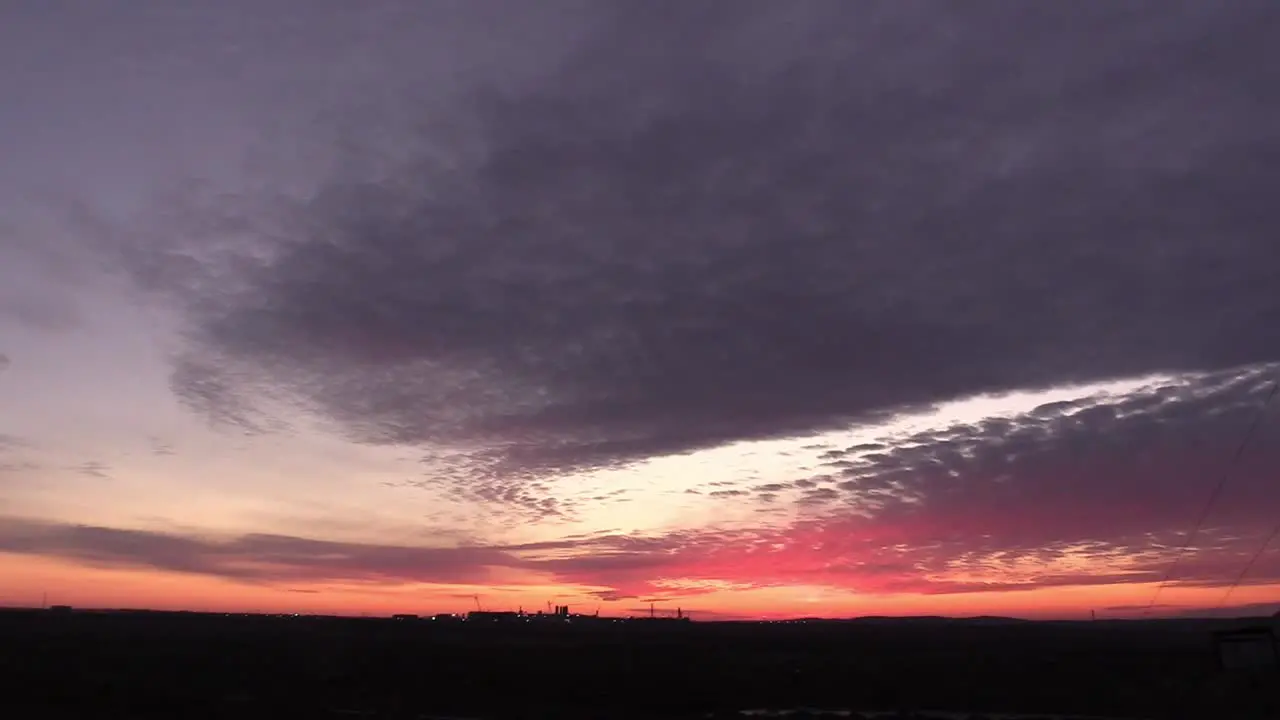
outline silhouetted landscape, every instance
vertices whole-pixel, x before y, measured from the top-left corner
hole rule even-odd
[[[372,717],[385,718],[602,718],[732,717],[749,710],[812,708],[851,710],[847,718],[878,710],[904,714],[934,710],[1033,717],[1052,713],[1129,718],[1280,718],[1280,689],[1275,671],[1223,671],[1212,641],[1214,631],[1268,623],[1264,620],[1189,620],[1034,622],[996,618],[813,620],[774,623],[619,620],[575,616],[560,623],[537,618],[490,618],[491,622],[431,617],[364,618],[63,610],[11,610],[0,613],[0,654],[14,718],[284,718]]]

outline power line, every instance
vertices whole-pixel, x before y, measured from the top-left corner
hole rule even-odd
[[[1277,524],[1272,530],[1247,563],[1215,607],[1215,610],[1222,608],[1233,593],[1243,581],[1253,566],[1260,558],[1270,544],[1280,533],[1280,524]]]
[[[1265,552],[1272,542],[1280,533],[1280,523],[1277,523],[1263,541],[1228,588],[1216,606],[1215,610],[1223,608],[1233,593],[1243,582],[1252,568]],[[1267,397],[1268,402],[1276,392],[1277,385],[1280,384],[1280,377],[1273,384],[1271,394]],[[1262,407],[1265,411],[1266,404]]]
[[[1280,376],[1272,379],[1271,388],[1226,467],[1213,491],[1210,495],[1196,523],[1175,555],[1173,562],[1153,594],[1144,613],[1150,613],[1161,593],[1173,577],[1186,550],[1197,537],[1207,519],[1211,513],[1231,476],[1231,471],[1240,459],[1260,424],[1270,403],[1280,388]],[[1279,526],[1276,533],[1280,533]]]

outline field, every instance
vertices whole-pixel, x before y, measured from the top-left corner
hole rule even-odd
[[[1091,623],[1038,623],[994,620],[876,619],[776,624],[750,623],[577,622],[570,625],[442,623],[436,621],[146,613],[16,611],[0,611],[0,667],[14,718],[309,718],[354,717],[417,718],[432,715],[478,718],[673,718],[735,713],[743,709],[804,707],[900,710],[942,710],[1220,720],[1280,717],[1280,676],[1230,673],[1219,670],[1209,633],[1225,621],[1103,621]]]

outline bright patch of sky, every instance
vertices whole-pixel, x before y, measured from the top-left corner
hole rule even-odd
[[[1154,374],[1138,377],[969,397],[895,415],[886,420],[807,436],[735,443],[690,453],[653,458],[624,467],[599,470],[566,478],[555,487],[571,489],[576,496],[591,496],[625,488],[618,501],[593,503],[580,510],[581,523],[589,528],[644,532],[712,522],[721,527],[760,525],[759,505],[750,495],[727,495],[723,493],[770,484],[785,484],[831,472],[823,453],[868,445],[868,449],[851,451],[841,459],[856,463],[860,458],[884,451],[873,446],[908,448],[914,437],[997,419],[1016,421],[1043,406],[1058,403],[1075,403],[1061,412],[1065,417],[1089,407],[1112,404],[1162,389],[1185,387],[1203,379],[1199,374]],[[781,503],[773,520],[784,522],[805,511],[794,503]]]

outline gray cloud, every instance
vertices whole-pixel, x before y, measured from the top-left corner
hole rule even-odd
[[[80,320],[77,310],[64,298],[41,297],[30,293],[6,290],[0,296],[0,317],[14,321],[21,325],[44,330],[59,331],[74,328],[79,324]],[[0,370],[7,366],[8,362],[0,361]]]
[[[41,331],[66,331],[79,327],[82,322],[81,295],[98,277],[74,241],[53,231],[31,218],[27,203],[16,203],[12,206],[0,208],[5,217],[0,222],[0,323],[6,322]],[[8,365],[8,358],[0,354],[0,372]],[[34,204],[32,197],[22,197],[26,202]]]
[[[821,500],[838,515],[853,509],[869,511],[878,523],[924,524],[973,537],[988,535],[997,543],[1021,543],[1026,549],[1043,542],[1149,536],[1152,544],[1190,530],[1214,486],[1226,475],[1227,489],[1207,520],[1213,527],[1238,533],[1264,533],[1280,510],[1271,479],[1280,463],[1280,426],[1274,421],[1274,409],[1262,417],[1242,456],[1232,462],[1249,427],[1258,420],[1280,366],[1262,366],[1167,382],[1121,398],[1096,398],[1039,407],[1028,415],[944,428],[898,439],[893,449],[870,453],[834,450],[824,455],[840,481],[819,499],[811,483],[797,483],[794,492],[811,501]]]
[[[0,525],[0,551],[58,556],[93,565],[146,567],[169,571],[219,576],[252,582],[271,582],[345,580],[397,583],[416,582],[484,582],[488,577],[487,565],[513,565],[513,556],[497,548],[425,548],[340,543],[285,536],[258,534],[221,539],[92,526],[79,526],[6,517]]]
[[[1209,617],[1274,616],[1280,612],[1280,603],[1257,603],[1232,607],[1216,608],[1197,608],[1180,612],[1179,615],[1183,617]]]
[[[822,453],[832,473],[798,480],[779,492],[772,484],[751,489],[758,499],[772,503],[783,497],[801,503],[805,512],[798,521],[747,530],[686,532],[640,543],[595,545],[592,559],[567,558],[551,563],[565,577],[586,578],[631,593],[644,592],[655,577],[771,584],[824,584],[866,592],[952,593],[1151,582],[1164,579],[1183,545],[1191,543],[1171,578],[1173,586],[1223,588],[1233,582],[1278,522],[1280,502],[1274,491],[1275,468],[1280,467],[1280,426],[1271,407],[1237,461],[1232,462],[1248,427],[1258,418],[1278,367],[1273,365],[1170,380],[1121,397],[1096,397],[1042,406],[1023,415],[975,424],[960,424],[873,444],[863,443]],[[1280,580],[1280,552],[1272,547],[1242,580],[1247,586]],[[1225,476],[1226,485],[1197,538],[1187,538],[1215,486]],[[666,558],[659,571],[647,564],[656,552]]]
[[[57,556],[92,565],[142,567],[268,583],[347,581],[399,584],[416,582],[485,583],[492,566],[547,572],[558,582],[598,587],[592,594],[603,600],[686,597],[724,589],[800,584],[835,587],[869,594],[901,592],[939,594],[1150,582],[1160,579],[1168,568],[1189,508],[1155,501],[1153,511],[1143,510],[1148,496],[1066,520],[1078,509],[1062,499],[1062,486],[1029,475],[1018,493],[1004,495],[975,481],[966,490],[976,498],[972,506],[956,502],[957,494],[942,486],[914,505],[890,506],[868,516],[828,511],[774,527],[724,529],[711,527],[646,536],[595,534],[514,545],[467,544],[440,548],[332,542],[277,535],[217,537],[71,525],[11,517],[0,518],[0,552]],[[1234,525],[1211,524],[1182,563],[1174,585],[1221,588],[1233,578],[1259,543],[1259,529],[1277,515],[1276,502],[1256,502],[1259,479],[1245,476],[1242,494],[1234,494]],[[1244,584],[1275,583],[1280,577],[1280,554],[1270,553],[1258,563]],[[1079,495],[1098,494],[1098,486],[1138,484],[1121,476],[1102,478],[1079,476]],[[1052,469],[1054,464],[1032,454],[1028,471]]]
[[[166,457],[175,455],[176,451],[173,445],[168,441],[158,437],[153,436],[148,438],[151,454],[157,457]]]
[[[84,462],[73,468],[75,472],[83,476],[98,479],[112,479],[110,466],[100,461],[92,460]]]
[[[17,436],[0,433],[0,476],[7,480],[21,480],[23,474],[39,469],[39,465],[25,457],[22,451],[30,448],[30,443]]]
[[[469,150],[447,160],[410,148],[393,171],[332,176],[304,201],[192,204],[182,223],[233,229],[212,242],[132,245],[126,255],[135,278],[176,302],[189,320],[190,344],[174,371],[174,392],[213,416],[249,423],[260,391],[270,391],[337,422],[359,442],[455,445],[468,460],[460,481],[479,474],[528,483],[541,475],[750,438],[796,434],[975,392],[1169,370],[1218,369],[1280,358],[1280,341],[1264,330],[1280,322],[1280,209],[1272,198],[1280,155],[1280,103],[1265,68],[1280,64],[1280,9],[1271,3],[1134,2],[1079,5],[988,1],[956,5],[898,3],[718,4],[608,5],[599,29],[552,77],[536,85],[479,93],[455,111]],[[807,493],[816,504],[839,492],[825,486]],[[886,450],[884,464],[913,461]]]
[[[891,448],[862,444],[822,453],[833,474],[795,481],[783,494],[806,508],[806,515],[794,524],[756,532],[765,539],[745,554],[725,554],[724,547],[758,542],[722,536],[681,541],[686,574],[707,578],[745,577],[762,584],[817,580],[862,591],[961,592],[1069,585],[1153,582],[1164,578],[1181,546],[1191,543],[1172,576],[1174,586],[1223,587],[1234,581],[1280,518],[1280,500],[1274,491],[1275,468],[1280,467],[1280,427],[1273,412],[1262,416],[1248,446],[1232,461],[1270,391],[1276,365],[1175,380],[1118,398],[1094,398],[1043,406],[1021,416],[942,428],[895,439]],[[1245,584],[1271,583],[1280,578],[1280,554],[1273,547],[1243,579]],[[1195,541],[1187,537],[1208,501],[1212,487],[1225,477],[1226,484]],[[753,489],[760,501],[775,502],[779,493],[772,485]],[[954,573],[979,579],[960,583],[947,577]]]

